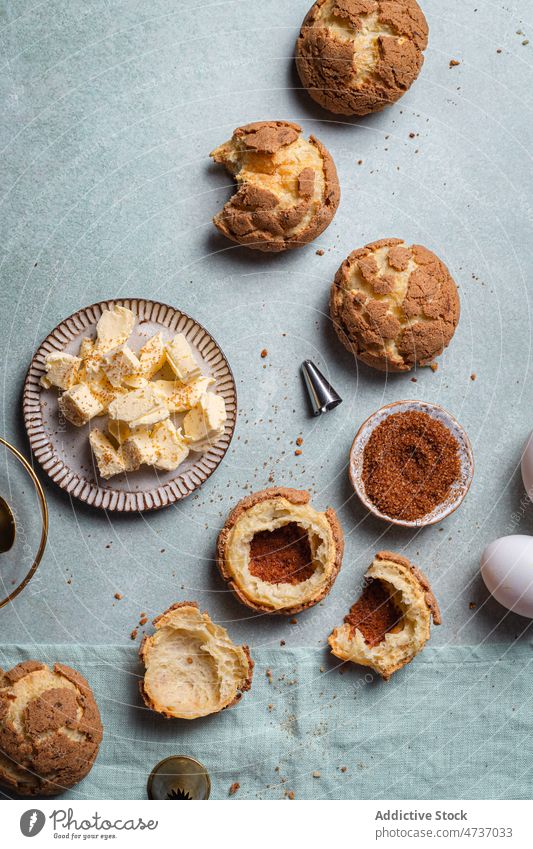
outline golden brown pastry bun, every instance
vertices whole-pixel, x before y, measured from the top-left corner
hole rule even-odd
[[[351,253],[338,270],[330,294],[330,312],[336,332],[344,346],[366,364],[379,370],[397,372],[407,371],[416,366],[430,365],[436,356],[440,355],[453,337],[460,315],[460,304],[456,285],[444,263],[427,248],[417,245],[408,246],[401,239],[382,239]]]
[[[90,771],[97,755],[102,737],[102,726],[97,705],[87,681],[75,670],[56,662],[52,670],[45,664],[31,659],[19,664],[9,671],[0,674],[0,783],[17,794],[23,796],[52,796],[63,792],[83,779]]]
[[[252,609],[260,612],[292,615],[316,604],[328,594],[336,578],[341,565],[344,547],[343,533],[334,510],[329,507],[323,514],[311,506],[309,492],[280,487],[258,492],[241,500],[233,510],[219,535],[217,547],[217,564],[222,575],[239,600]]]
[[[306,141],[298,124],[281,121],[256,122],[237,128],[230,139],[211,153],[213,159],[224,166],[236,179],[238,190],[213,220],[216,227],[228,238],[237,243],[262,251],[278,252],[304,245],[315,239],[330,223],[338,207],[340,196],[340,188],[333,159],[324,146],[313,135]]]
[[[400,99],[416,79],[424,62],[423,52],[427,46],[428,30],[426,19],[416,0],[317,0],[305,17],[296,46],[296,62],[301,80],[311,97],[327,110],[337,114],[361,116],[378,111]]]
[[[360,599],[353,605],[342,626],[334,630],[328,640],[333,654],[341,660],[372,668],[386,680],[395,672],[410,662],[422,649],[430,636],[431,618],[436,626],[441,622],[439,608],[426,577],[405,558],[392,552],[383,551],[378,553],[366,574],[367,582]]]
[[[194,719],[218,712],[237,703],[243,692],[250,689],[254,665],[246,645],[238,646],[231,641],[226,630],[212,622],[207,612],[201,613],[196,602],[184,602],[175,604],[154,620],[155,634],[144,638],[140,648],[140,657],[145,666],[144,680],[139,685],[146,706],[168,718]]]

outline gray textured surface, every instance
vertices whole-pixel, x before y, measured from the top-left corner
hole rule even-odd
[[[235,370],[241,404],[236,436],[223,466],[196,496],[159,514],[126,518],[105,517],[72,502],[51,484],[46,486],[51,516],[50,543],[37,578],[10,608],[0,611],[3,642],[125,642],[143,610],[152,616],[177,599],[195,599],[251,645],[320,644],[345,612],[374,550],[388,546],[408,554],[428,573],[443,609],[443,625],[433,633],[434,644],[506,640],[522,633],[527,623],[487,601],[478,576],[479,554],[486,543],[503,533],[532,531],[533,510],[524,499],[517,466],[523,441],[532,426],[531,316],[528,292],[532,258],[531,156],[533,15],[529,3],[424,0],[431,30],[430,45],[421,78],[399,105],[377,116],[350,123],[337,123],[298,91],[291,60],[294,39],[310,0],[200,3],[129,0],[43,3],[6,0],[0,4],[1,98],[1,310],[2,433],[27,450],[20,417],[20,388],[34,348],[57,322],[84,304],[120,295],[148,296],[180,306],[204,324],[218,340]],[[397,236],[426,244],[442,256],[459,283],[463,309],[459,330],[438,371],[388,378],[356,365],[337,343],[327,317],[327,289],[338,265],[350,250],[378,237]],[[225,592],[212,563],[214,541],[228,508],[247,491],[267,485],[271,474],[278,483],[311,488],[317,505],[337,507],[348,539],[344,567],[328,599],[291,626],[284,619],[253,618]],[[316,244],[284,256],[268,257],[231,246],[216,234],[209,219],[230,194],[227,176],[208,162],[208,152],[242,123],[265,118],[294,119],[323,140],[336,160],[343,194],[337,218]],[[362,513],[347,484],[347,454],[358,424],[380,405],[404,397],[417,397],[446,406],[470,432],[477,464],[474,486],[462,508],[442,526],[416,533],[391,531]],[[315,359],[346,400],[336,411],[318,420],[309,417],[298,372],[303,357]],[[301,434],[305,439],[302,457],[294,456],[294,439]]]

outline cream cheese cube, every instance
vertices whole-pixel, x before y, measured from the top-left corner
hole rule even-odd
[[[202,376],[193,381],[189,384],[184,384],[179,381],[156,380],[151,383],[154,389],[163,402],[172,413],[185,412],[191,409],[198,404],[210,385],[214,384],[215,381],[209,377]]]
[[[157,395],[152,387],[149,385],[129,392],[111,402],[108,409],[110,419],[123,421],[133,428],[157,423],[169,417],[169,411]]]
[[[139,374],[141,368],[141,364],[138,358],[128,346],[124,344],[104,355],[102,363],[102,370],[113,387],[120,387],[125,379]]]
[[[208,393],[202,397],[197,405],[183,418],[183,429],[185,438],[192,443],[207,442],[212,441],[222,433],[227,416],[223,397],[212,393]]]
[[[132,311],[122,306],[115,305],[112,310],[104,310],[96,326],[97,336],[96,349],[101,353],[105,353],[127,342],[135,324],[135,317]]]
[[[103,432],[94,427],[89,434],[89,439],[92,451],[97,463],[99,473],[102,478],[107,479],[126,470],[125,464],[119,452],[113,446]]]
[[[86,424],[93,418],[101,414],[104,408],[102,403],[91,390],[87,384],[82,383],[78,383],[63,393],[58,400],[59,409],[65,418],[74,425],[80,427]]]
[[[183,383],[188,383],[201,375],[201,370],[194,357],[190,346],[183,334],[177,334],[172,341],[165,346],[167,360],[169,364],[179,380]]]
[[[157,333],[148,340],[139,352],[139,356],[141,367],[141,374],[148,379],[152,378],[163,366],[166,360],[165,344],[160,333]]]
[[[63,352],[53,352],[48,355],[45,362],[46,374],[42,376],[40,382],[43,387],[48,388],[54,386],[64,390],[68,389],[77,383],[79,371],[82,362],[80,358]]]
[[[155,459],[153,462],[156,468],[167,471],[173,471],[186,459],[189,453],[189,449],[182,437],[180,432],[169,419],[153,427],[152,436],[152,440],[155,451]]]
[[[136,471],[142,464],[150,465],[154,465],[156,458],[156,451],[148,428],[140,428],[130,433],[122,446],[122,455],[128,471]]]

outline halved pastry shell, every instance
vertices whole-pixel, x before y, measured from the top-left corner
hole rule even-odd
[[[372,668],[386,680],[394,673],[410,662],[423,648],[430,636],[431,619],[437,626],[441,621],[439,608],[426,577],[407,559],[392,552],[382,551],[377,554],[365,577],[367,581],[363,592],[346,617],[343,625],[333,631],[328,640],[333,654],[341,660]]]
[[[237,703],[244,691],[250,689],[254,666],[247,645],[237,646],[232,642],[226,630],[212,622],[207,612],[201,613],[196,602],[184,602],[175,604],[153,621],[156,631],[152,636],[145,637],[140,648],[140,657],[145,666],[144,680],[139,685],[146,706],[168,718],[194,719],[216,713]]]
[[[341,565],[344,547],[343,533],[335,512],[331,507],[321,513],[311,506],[309,492],[279,487],[260,491],[241,500],[233,510],[219,535],[217,547],[217,563],[221,574],[240,601],[255,611],[292,615],[316,604],[328,594],[336,578]]]

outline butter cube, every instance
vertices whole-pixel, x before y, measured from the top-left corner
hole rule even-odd
[[[99,429],[93,428],[89,435],[89,439],[92,451],[97,463],[99,473],[102,478],[107,479],[126,470],[124,462],[119,452],[113,446],[107,437]]]
[[[59,409],[65,418],[74,425],[79,427],[84,425],[96,416],[100,415],[103,411],[103,405],[101,402],[91,390],[87,384],[78,383],[63,393],[58,400]]]
[[[80,358],[63,352],[53,352],[48,355],[45,362],[46,374],[42,376],[40,382],[43,387],[48,388],[54,386],[64,390],[68,389],[77,383],[79,371],[82,362]]]
[[[122,446],[122,455],[128,471],[136,471],[142,464],[154,465],[156,458],[156,452],[148,428],[140,428],[136,431],[133,431],[124,442]]]
[[[161,334],[157,333],[148,340],[139,352],[139,356],[141,367],[141,372],[144,377],[148,379],[152,378],[163,366],[166,359],[165,346]]]
[[[104,355],[102,365],[102,370],[113,387],[119,387],[123,384],[124,379],[139,374],[141,368],[141,364],[139,359],[128,346],[124,344]]]
[[[141,388],[128,392],[111,402],[108,409],[110,419],[123,421],[133,428],[157,423],[169,417],[169,411],[149,384]]]
[[[190,346],[183,334],[177,334],[172,341],[166,345],[166,357],[169,364],[179,380],[183,383],[188,383],[201,375],[201,370],[194,357]]]
[[[108,430],[110,434],[120,446],[130,435],[131,431],[128,425],[118,420],[108,419]]]
[[[148,380],[140,374],[136,374],[132,375],[123,377],[123,385],[131,389],[138,389],[148,385]]]
[[[104,373],[100,368],[96,370],[85,372],[83,380],[88,386],[93,394],[99,400],[102,405],[102,414],[106,413],[111,402],[122,395],[127,394],[128,390],[120,387],[114,387],[109,381]]]
[[[189,384],[184,384],[179,381],[173,381],[161,380],[153,381],[152,384],[156,392],[171,413],[185,412],[191,409],[198,404],[203,395],[206,394],[208,387],[214,383],[213,379],[208,377],[202,376],[193,381]]]
[[[95,344],[94,340],[89,337],[84,337],[81,341],[79,349],[79,356],[81,359],[85,359],[93,354],[94,350]]]
[[[188,457],[189,449],[180,433],[169,419],[155,426],[152,432],[152,439],[155,450],[155,459],[153,462],[156,468],[167,471],[173,471]]]
[[[192,410],[188,412],[183,421],[183,427],[185,438],[189,441],[195,443],[214,441],[222,433],[227,416],[223,398],[213,393],[206,393]]]
[[[96,326],[97,334],[96,348],[101,353],[105,353],[127,342],[135,324],[135,317],[132,311],[121,306],[116,305],[110,310],[104,310]]]

